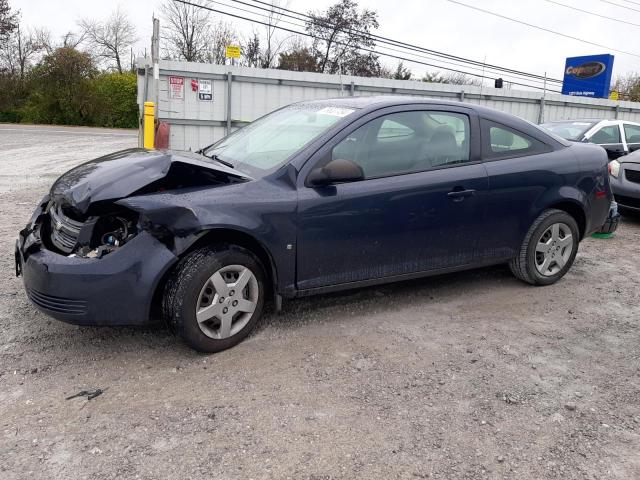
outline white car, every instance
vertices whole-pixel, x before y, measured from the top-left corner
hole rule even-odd
[[[602,146],[606,150],[610,161],[640,149],[640,123],[621,120],[604,120],[579,119],[575,120],[567,120],[545,123],[540,126],[569,141],[594,143]]]

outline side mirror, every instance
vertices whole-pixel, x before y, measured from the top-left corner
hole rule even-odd
[[[343,183],[364,180],[364,173],[361,167],[350,160],[342,159],[336,159],[331,161],[323,167],[312,170],[307,178],[307,183],[312,186],[324,186],[336,183]]]

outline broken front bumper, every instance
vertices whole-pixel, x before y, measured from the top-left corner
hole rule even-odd
[[[69,257],[46,250],[27,228],[21,232],[16,244],[16,275],[22,275],[27,296],[41,311],[54,318],[68,323],[80,325],[138,325],[149,322],[154,293],[163,276],[178,259],[164,244],[147,232],[142,232],[118,250],[100,259]]]

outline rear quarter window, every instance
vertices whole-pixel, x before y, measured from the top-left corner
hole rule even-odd
[[[482,146],[483,158],[490,159],[495,159],[534,155],[547,152],[552,150],[551,146],[529,135],[502,124],[487,120],[482,120]]]

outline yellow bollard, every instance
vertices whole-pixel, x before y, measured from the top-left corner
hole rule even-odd
[[[154,149],[155,140],[154,135],[155,137],[155,106],[154,102],[144,102],[144,111],[143,134],[143,140],[144,148],[149,149]]]

